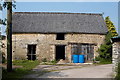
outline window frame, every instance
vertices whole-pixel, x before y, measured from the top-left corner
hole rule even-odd
[[[28,43],[27,48],[28,46],[27,51],[28,49],[27,53],[27,57],[30,56],[31,58],[30,59],[26,58],[29,60],[33,60],[33,56],[35,56],[35,61],[36,59],[36,49],[37,45],[35,44],[29,44]],[[31,48],[33,49],[33,46],[35,46],[35,53],[33,55],[32,52],[33,51],[32,49],[29,54],[29,48],[29,47],[32,46]]]

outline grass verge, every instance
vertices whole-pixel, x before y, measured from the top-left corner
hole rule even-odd
[[[22,60],[15,60],[17,61],[13,61],[13,65],[22,66],[22,68],[16,68],[12,70],[14,71],[10,72],[6,72],[8,71],[6,69],[2,69],[2,80],[12,80],[10,79],[14,80],[12,79],[19,80],[21,78],[22,78],[26,75],[34,72],[31,70],[38,65],[39,65],[39,61],[35,60],[36,61]]]
[[[111,60],[101,59],[100,58],[99,63],[93,63],[96,64],[112,64],[112,61]]]

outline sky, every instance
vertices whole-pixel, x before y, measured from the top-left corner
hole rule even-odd
[[[120,0],[16,0],[14,1],[21,2],[118,2]],[[8,1],[10,0],[5,0]]]
[[[13,12],[64,12],[79,13],[102,13],[104,18],[107,16],[109,16],[111,20],[114,24],[118,32],[118,2],[16,2],[16,9],[13,9]],[[3,12],[3,18],[5,15],[4,10]],[[2,29],[4,33],[4,31],[6,29]]]

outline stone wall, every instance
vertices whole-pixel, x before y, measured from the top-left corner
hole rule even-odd
[[[93,34],[65,34],[65,40],[56,40],[56,34],[13,34],[12,39],[13,37],[13,59],[27,59],[27,45],[30,44],[36,44],[36,55],[38,60],[40,60],[44,58],[47,58],[47,60],[54,60],[55,58],[55,45],[66,45],[65,48],[65,54],[66,58],[70,63],[71,61],[71,43],[84,43],[95,44],[94,49],[94,56],[96,56],[99,54],[96,52],[102,43],[104,43],[104,41],[105,35]]]
[[[116,76],[117,65],[120,60],[120,41],[118,42],[114,42],[113,45],[113,51],[112,49],[113,53],[112,58],[112,63],[114,64],[113,69]]]
[[[3,40],[1,40],[1,44],[2,44],[1,48],[1,52],[2,52],[4,57],[7,59],[6,55],[7,57],[6,52],[7,54],[7,40],[5,39]]]

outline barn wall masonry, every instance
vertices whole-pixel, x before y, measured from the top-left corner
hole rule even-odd
[[[55,45],[65,45],[65,57],[68,62],[71,62],[71,43],[84,43],[95,44],[94,47],[94,57],[99,55],[98,54],[97,52],[96,52],[100,46],[100,45],[104,43],[105,35],[95,34],[65,34],[65,40],[56,40],[56,34],[36,34],[38,33],[34,34],[20,34],[16,33],[18,34],[14,34],[12,35],[12,39],[13,45],[12,43],[13,53],[13,60],[20,59],[27,59],[27,45],[30,44],[36,44],[36,56],[38,60],[41,60],[45,58],[50,61],[55,59]]]
[[[120,60],[120,41],[118,42],[114,42],[112,46],[113,46],[113,48],[112,52],[113,50],[112,54],[113,52],[112,57],[112,63],[114,64],[113,68],[115,76],[117,72],[116,69],[117,71],[117,66],[119,65],[117,65]]]

